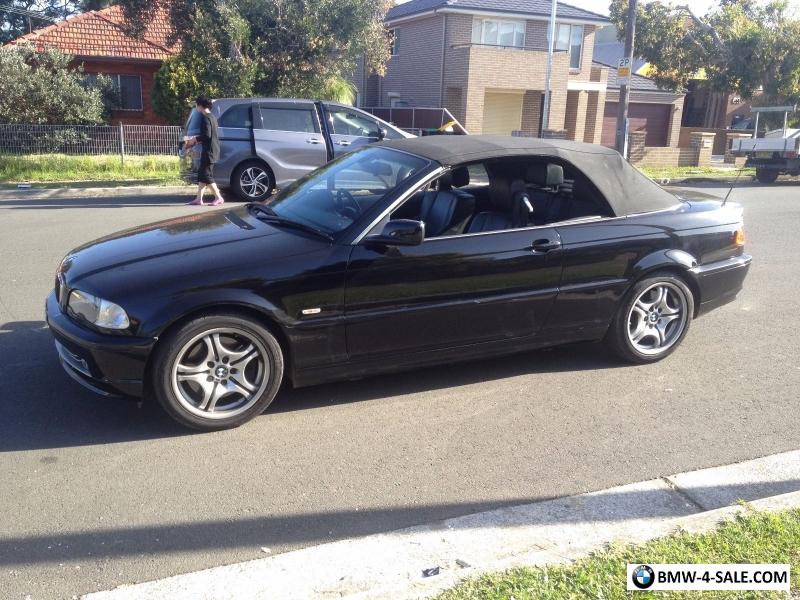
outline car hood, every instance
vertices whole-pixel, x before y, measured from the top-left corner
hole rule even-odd
[[[82,280],[100,272],[114,271],[129,271],[145,262],[157,259],[159,271],[164,265],[178,262],[189,271],[204,263],[209,269],[244,261],[251,251],[252,256],[273,259],[308,252],[330,244],[299,232],[278,228],[252,217],[246,207],[189,215],[132,228],[92,241],[73,250],[64,260],[60,268],[71,287]],[[251,250],[245,246],[256,244]]]

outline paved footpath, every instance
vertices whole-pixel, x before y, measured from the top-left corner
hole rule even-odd
[[[449,587],[465,577],[519,566],[561,563],[580,558],[611,543],[639,543],[680,529],[691,532],[708,530],[746,508],[733,504],[742,499],[750,500],[754,510],[777,510],[800,507],[800,450],[721,467],[693,471],[566,498],[492,510],[392,532],[321,545],[266,558],[197,572],[85,596],[85,600],[232,600],[341,598],[398,599],[429,597]],[[440,570],[437,576],[424,577],[422,571],[438,566]]]

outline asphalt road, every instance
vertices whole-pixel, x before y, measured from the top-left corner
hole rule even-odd
[[[797,333],[800,294],[797,230],[800,219],[800,185],[744,186],[732,198],[744,204],[749,251],[756,257],[745,287],[737,301],[696,321],[679,351],[656,366],[634,367],[621,364],[596,345],[575,346],[474,363],[283,392],[265,415],[236,430],[212,434],[188,434],[173,424],[155,407],[97,398],[70,380],[59,368],[51,338],[43,323],[43,303],[59,260],[75,245],[121,228],[204,209],[181,206],[186,197],[42,198],[32,191],[22,200],[0,199],[0,598],[60,598],[221,564],[261,557],[265,546],[273,553],[339,538],[370,533],[491,508],[561,496],[800,448],[800,337]]]

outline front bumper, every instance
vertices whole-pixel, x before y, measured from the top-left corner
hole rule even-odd
[[[689,271],[693,276],[700,293],[700,301],[696,309],[698,316],[734,300],[736,296],[743,286],[743,282],[746,276],[752,261],[752,256],[745,254],[725,260],[695,267]]]
[[[46,321],[55,338],[56,348],[62,365],[68,375],[95,393],[106,396],[120,396],[139,397],[143,395],[145,372],[147,361],[157,339],[98,333],[78,324],[64,313],[58,303],[54,292],[51,292],[46,301]]]

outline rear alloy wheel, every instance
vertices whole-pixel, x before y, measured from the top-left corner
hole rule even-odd
[[[756,177],[759,182],[765,184],[770,184],[775,182],[779,176],[779,172],[777,170],[758,168],[756,170]]]
[[[686,284],[677,276],[665,273],[652,276],[637,283],[628,294],[619,309],[606,338],[613,350],[624,359],[636,363],[647,363],[659,360],[670,354],[680,343],[688,331],[694,311],[693,296]]]
[[[234,172],[232,178],[232,184],[234,191],[239,198],[245,201],[262,201],[270,196],[274,188],[274,182],[273,177],[269,169],[261,163],[253,162],[248,162],[238,167]]]
[[[198,430],[215,430],[235,427],[261,413],[271,402],[279,388],[283,373],[283,356],[277,340],[259,324],[244,317],[232,314],[200,317],[188,323],[161,343],[154,364],[154,387],[158,400],[170,416],[182,424]]]

